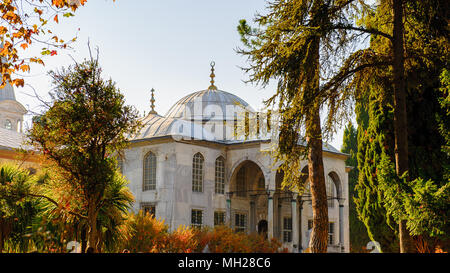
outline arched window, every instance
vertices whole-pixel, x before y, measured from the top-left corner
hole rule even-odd
[[[215,193],[218,194],[224,194],[225,182],[225,161],[223,157],[221,156],[217,158],[215,162]]]
[[[143,176],[143,191],[151,190],[155,190],[156,188],[156,171],[157,165],[156,156],[154,153],[150,152],[144,157]]]
[[[7,119],[5,122],[5,128],[9,130],[13,129],[12,128],[12,124],[11,121]]]
[[[331,176],[328,175],[326,179],[326,190],[328,203],[328,207],[333,208],[334,208],[335,204],[335,196],[336,198],[335,190],[335,186]]]
[[[236,176],[236,192],[237,196],[242,197],[246,197],[247,194],[246,189],[247,191],[245,177],[246,175],[245,168],[244,166],[240,168]]]
[[[204,159],[201,153],[196,153],[193,158],[192,177],[192,188],[193,192],[203,192],[203,179],[204,175],[203,170]]]

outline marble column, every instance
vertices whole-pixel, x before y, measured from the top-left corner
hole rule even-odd
[[[339,244],[340,252],[344,252],[344,225],[343,221],[344,211],[344,200],[340,199],[338,199],[339,203]]]
[[[303,201],[300,196],[299,205],[299,244],[298,249],[299,247],[299,252],[302,252],[303,248],[302,244],[303,244],[302,236],[303,238],[302,232],[302,228],[303,206]]]
[[[282,204],[283,200],[279,194],[278,193],[277,202],[277,206],[276,219],[276,223],[274,227],[275,231],[276,238],[281,241],[283,240],[282,235],[282,216],[281,218],[282,212]]]
[[[292,217],[292,238],[293,250],[291,250],[295,253],[298,252],[298,239],[299,235],[298,224],[297,201],[297,194],[294,193],[292,197],[291,203]]]
[[[274,213],[273,198],[273,194],[271,191],[268,196],[268,215],[267,219],[268,223],[268,239],[271,240],[274,236],[274,218],[273,211]]]

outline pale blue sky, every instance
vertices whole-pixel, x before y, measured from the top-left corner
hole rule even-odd
[[[69,54],[78,62],[89,56],[86,41],[90,40],[92,48],[98,46],[100,51],[100,62],[106,78],[112,78],[125,96],[127,104],[134,105],[141,113],[150,111],[150,88],[156,89],[156,111],[163,116],[175,102],[187,94],[205,89],[209,86],[210,62],[215,61],[216,86],[220,89],[234,94],[245,100],[255,109],[263,108],[262,101],[270,96],[275,91],[275,85],[271,84],[263,90],[258,86],[244,83],[248,76],[238,67],[246,65],[244,57],[237,54],[235,49],[242,44],[236,28],[240,19],[252,20],[257,11],[263,12],[265,5],[265,0],[166,0],[162,1],[146,0],[90,0],[77,11],[74,18],[61,18],[54,32],[66,40],[78,36],[77,42],[73,46],[73,50],[59,51],[57,56],[45,58],[45,67],[34,65],[29,76],[25,78],[26,82],[33,86],[41,96],[45,96],[51,88],[50,78],[46,75],[46,71],[74,64]],[[31,87],[16,88],[16,98],[35,112],[40,102],[26,95],[32,93]],[[330,144],[340,149],[342,142],[342,129]],[[43,45],[33,44],[31,51],[39,52]]]

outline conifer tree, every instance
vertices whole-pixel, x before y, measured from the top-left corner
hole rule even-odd
[[[237,51],[248,58],[251,67],[245,69],[250,75],[249,81],[266,86],[272,78],[278,80],[277,93],[265,102],[268,106],[277,105],[280,113],[280,124],[279,143],[275,158],[283,162],[281,168],[285,173],[282,185],[301,190],[305,188],[300,167],[300,160],[307,158],[313,211],[313,227],[309,247],[312,252],[327,252],[328,210],[322,154],[323,137],[329,137],[333,132],[342,115],[346,114],[348,93],[321,88],[320,78],[325,76],[332,68],[332,63],[336,61],[335,56],[345,53],[347,43],[352,42],[354,37],[349,33],[354,30],[349,14],[349,1],[324,1],[276,0],[268,3],[268,15],[259,15],[255,18],[256,28],[251,27],[242,19],[238,28],[246,49]],[[328,107],[328,118],[324,126],[324,136],[322,131],[320,111]],[[299,147],[301,142],[307,142],[306,149]]]
[[[357,156],[358,152],[358,130],[353,125],[350,121],[344,130],[343,137],[343,144],[341,150],[341,152],[349,154],[350,156],[346,161],[346,166],[352,167],[348,175],[349,203],[349,218],[350,240],[350,252],[361,252],[370,240],[367,234],[367,229],[358,217],[356,208],[355,199],[354,201],[356,195],[355,188],[358,182],[358,177],[359,173]]]
[[[402,204],[395,213],[387,200],[392,200],[389,194],[418,196],[413,192],[416,187],[410,185],[416,178],[433,179],[439,186],[444,186],[445,166],[448,166],[448,156],[441,152],[442,138],[439,132],[435,117],[444,117],[445,110],[440,108],[438,102],[441,95],[438,91],[440,73],[448,58],[448,31],[443,27],[446,16],[445,1],[409,1],[405,7],[405,20],[410,24],[405,24],[404,45],[406,51],[404,79],[407,83],[405,95],[407,128],[403,133],[407,133],[408,145],[408,176],[404,182],[392,178],[384,184],[385,193],[380,184],[380,173],[385,172],[386,161],[396,162],[395,151],[395,116],[394,89],[392,85],[393,69],[372,68],[360,74],[363,79],[358,86],[362,92],[357,102],[357,114],[363,116],[369,115],[369,122],[358,119],[358,159],[360,174],[357,190],[358,194],[357,208],[359,215],[365,224],[372,239],[380,242],[385,251],[396,251],[396,247],[392,246],[391,231],[394,222],[399,222],[401,252],[412,252],[416,249],[410,244],[404,243],[407,233],[413,232],[412,223],[417,224],[411,214],[407,214],[404,206],[409,201],[405,199],[401,200],[395,197]],[[392,55],[392,48],[387,40],[373,35],[369,50],[379,56]],[[389,15],[386,11],[387,6],[378,9],[367,23],[372,24],[389,21]],[[392,189],[401,187],[399,191]],[[393,215],[398,216],[394,220]]]

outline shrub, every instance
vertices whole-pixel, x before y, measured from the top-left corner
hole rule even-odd
[[[125,234],[125,239],[122,247],[132,252],[161,253],[198,253],[206,251],[206,247],[210,253],[263,253],[286,252],[286,249],[280,250],[281,244],[276,239],[268,240],[264,237],[258,234],[237,233],[227,226],[218,226],[212,229],[208,227],[200,228],[196,228],[181,226],[174,231],[170,232],[163,220],[157,220],[151,215],[142,213],[142,211],[137,214],[130,214],[124,226],[120,228]]]

